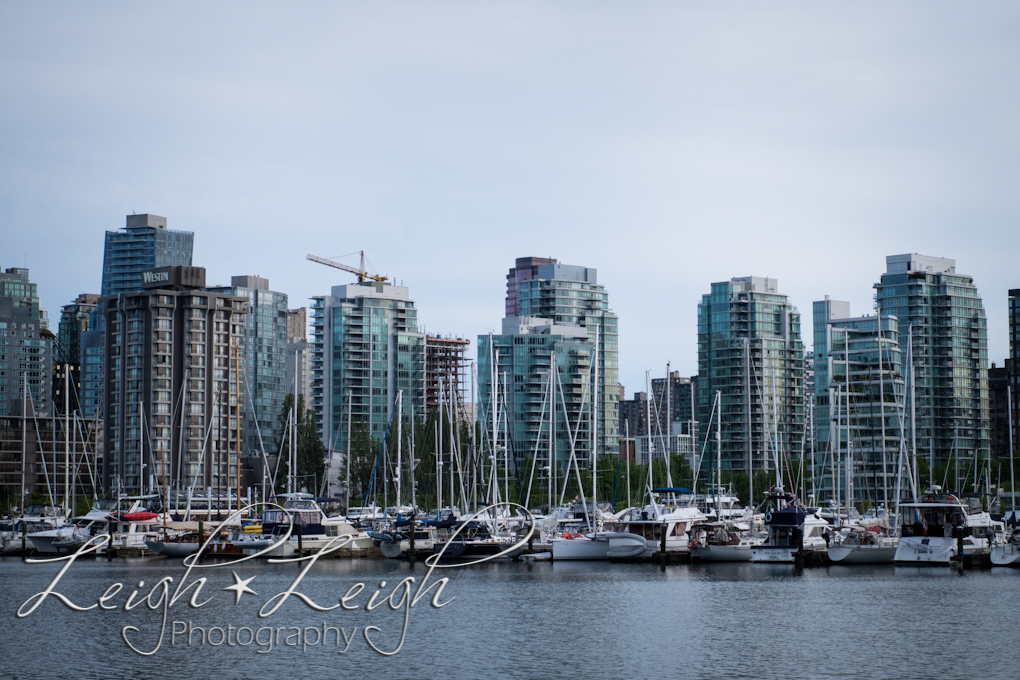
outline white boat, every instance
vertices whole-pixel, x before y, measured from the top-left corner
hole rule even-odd
[[[683,552],[689,550],[689,538],[687,533],[694,525],[706,521],[706,516],[695,507],[685,506],[663,506],[658,504],[653,496],[652,503],[641,508],[633,507],[624,512],[614,526],[616,535],[609,538],[609,558],[614,559],[649,558],[664,548],[666,552]]]
[[[979,497],[962,497],[952,494],[942,493],[938,487],[934,487],[912,503],[903,503],[900,508],[901,535],[894,559],[896,564],[907,565],[947,565],[957,557],[958,547],[962,546],[964,556],[988,552],[996,534],[1005,530],[1002,522],[995,522],[987,512],[983,511]]]
[[[262,516],[262,535],[252,535],[250,540],[238,540],[233,543],[246,555],[252,555],[278,543],[273,549],[261,556],[275,558],[295,556],[299,550],[314,552],[323,548],[338,536],[351,536],[349,547],[363,547],[365,543],[371,546],[371,539],[360,534],[348,520],[338,513],[340,503],[334,499],[318,499],[308,494],[296,494],[286,501],[282,510],[266,510]],[[327,515],[322,506],[337,508],[337,514]],[[281,539],[292,525],[291,535],[281,543]]]
[[[550,540],[552,559],[556,561],[567,560],[607,560],[613,558],[618,559],[641,556],[647,549],[645,539],[640,535],[623,532],[603,532],[591,532],[583,535],[572,532],[565,532],[561,537]],[[628,550],[622,547],[626,544],[633,546]],[[616,550],[611,550],[615,544]]]
[[[870,531],[863,528],[856,528],[851,530],[845,535],[841,535],[837,540],[830,544],[827,550],[828,557],[831,562],[841,564],[891,564],[894,559],[899,542],[898,538],[884,535],[875,531]]]
[[[1020,531],[1014,530],[1009,539],[1005,541],[992,546],[990,554],[991,563],[996,566],[1009,566],[1020,567]]]
[[[765,532],[753,532],[750,524],[734,522],[713,522],[697,525],[691,534],[692,538],[690,548],[692,561],[701,562],[746,562],[751,560],[751,549],[765,540]]]
[[[795,563],[797,553],[805,554],[817,553],[820,558],[826,551],[825,532],[831,529],[830,525],[814,511],[797,505],[767,512],[764,519],[768,534],[764,542],[751,548],[751,562],[762,563]]]

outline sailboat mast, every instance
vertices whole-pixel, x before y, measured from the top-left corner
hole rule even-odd
[[[721,391],[717,390],[716,395],[717,424],[716,429],[717,466],[716,503],[716,520],[721,519],[721,506],[719,502],[719,494],[721,494],[721,462],[722,458],[721,453]]]
[[[908,324],[908,358],[909,362],[910,392],[911,414],[910,418],[911,424],[911,457],[912,467],[911,476],[913,490],[916,498],[918,483],[918,477],[916,451],[916,425],[915,421],[916,413],[916,401],[915,378],[912,344],[912,324]]]
[[[401,503],[402,441],[402,390],[398,388],[397,397],[397,444],[395,474],[396,505],[399,507]]]
[[[651,417],[650,402],[651,395],[650,384],[650,371],[646,370],[646,425],[648,445],[647,449],[648,453],[648,476],[649,492],[654,487],[653,478],[653,469],[652,462],[653,458],[654,446],[652,439]]]
[[[349,388],[348,395],[347,434],[346,449],[346,463],[345,486],[345,497],[347,509],[347,515],[349,515],[350,505],[350,494],[351,490],[350,483],[351,447],[351,434],[352,422],[351,418],[352,410],[352,390]]]
[[[1014,513],[1014,519],[1015,521],[1016,502],[1016,498],[1014,468],[1013,419],[1013,415],[1011,403],[1011,395],[1010,386],[1007,384],[1007,410],[1009,421],[1009,441],[1011,494],[1011,508]]]
[[[889,510],[887,454],[886,425],[884,406],[884,385],[885,379],[882,352],[882,348],[884,335],[882,328],[882,316],[879,308],[878,315],[878,331],[877,335],[878,345],[879,371],[880,413],[882,445],[882,471],[883,493],[883,502],[887,515]]]

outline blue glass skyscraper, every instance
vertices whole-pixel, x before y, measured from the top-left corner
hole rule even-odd
[[[142,288],[141,271],[159,267],[179,265],[191,266],[194,236],[193,232],[175,231],[167,229],[167,218],[148,214],[127,216],[125,230],[106,232],[105,239],[101,295],[106,296],[138,290]]]

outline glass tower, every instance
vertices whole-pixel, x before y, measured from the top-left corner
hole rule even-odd
[[[167,229],[167,218],[143,213],[142,215],[127,215],[125,229],[119,232],[107,231],[105,239],[101,295],[106,296],[140,290],[142,286],[141,272],[148,269],[176,265],[191,266],[192,260],[194,233]]]
[[[711,284],[711,293],[703,296],[698,308],[698,392],[697,401],[699,428],[702,438],[715,439],[716,423],[713,408],[717,390],[721,398],[721,463],[724,470],[747,471],[749,464],[756,471],[774,469],[780,453],[800,452],[804,435],[803,345],[800,336],[800,314],[784,295],[779,294],[776,278],[743,277]]]
[[[875,285],[877,305],[882,314],[899,318],[900,345],[906,350],[908,335],[912,348],[910,357],[915,378],[914,385],[907,384],[907,395],[914,394],[916,419],[913,433],[907,436],[916,442],[918,458],[926,452],[934,464],[948,461],[955,448],[962,471],[966,461],[986,461],[990,451],[989,394],[987,371],[987,324],[983,307],[972,277],[955,273],[955,260],[912,254],[887,256],[887,271]]]
[[[284,396],[294,388],[286,384],[287,362],[288,295],[269,290],[269,280],[254,276],[236,276],[231,278],[231,286],[209,288],[212,292],[229,294],[246,300],[247,313],[244,318],[244,336],[241,342],[241,381],[242,403],[247,405],[242,430],[242,450],[246,453],[261,452],[263,446],[268,453],[273,453],[284,429],[280,420]]]
[[[425,413],[425,335],[417,330],[417,311],[407,288],[371,281],[333,287],[330,296],[313,297],[310,351],[311,397],[306,401],[316,412],[323,442],[329,450],[344,446],[349,404],[352,423],[363,423],[377,441],[384,437],[399,390],[403,390],[402,403],[403,414],[421,419]]]
[[[507,276],[506,322],[527,334],[545,333],[585,339],[595,351],[597,379],[597,408],[595,446],[599,455],[619,454],[618,317],[609,309],[606,288],[597,282],[597,269],[580,266],[559,264],[554,258],[518,258]],[[485,371],[479,368],[480,383],[486,376]],[[480,363],[485,354],[479,345]],[[554,332],[551,327],[570,329]],[[484,388],[481,397],[484,402],[487,398]],[[520,319],[520,323],[511,320]]]
[[[877,316],[850,318],[850,304],[826,298],[813,304],[815,392],[814,430],[812,448],[815,452],[811,474],[817,499],[846,498],[848,483],[855,503],[867,501],[873,506],[895,501],[903,403],[904,385],[899,323],[896,317],[883,315],[879,334]],[[848,456],[853,463],[848,472],[846,463]]]

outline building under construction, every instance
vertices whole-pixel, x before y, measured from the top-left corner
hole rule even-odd
[[[466,351],[470,344],[469,340],[460,338],[442,337],[427,335],[426,340],[426,411],[430,412],[438,407],[441,393],[445,405],[450,403],[451,394],[455,395],[459,408],[464,409],[468,402],[464,390],[469,384],[468,365],[465,358]],[[469,415],[462,412],[462,416]]]

